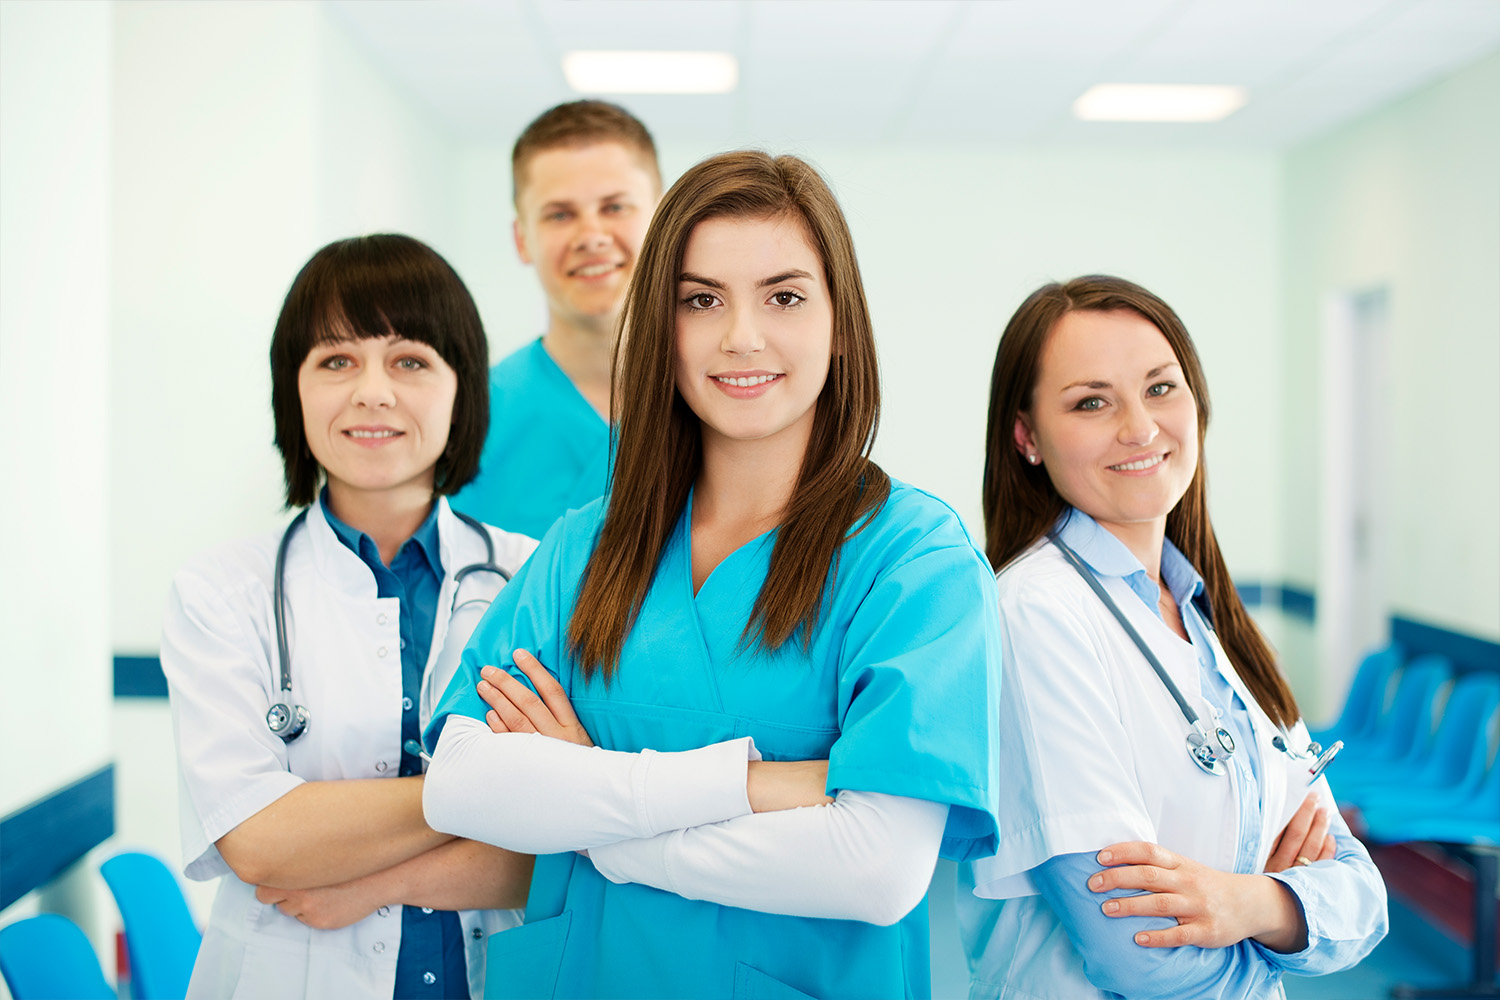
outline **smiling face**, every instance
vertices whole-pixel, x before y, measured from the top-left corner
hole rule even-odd
[[[823,266],[798,218],[783,216],[762,219],[712,218],[696,224],[687,240],[678,284],[675,329],[677,390],[701,422],[705,450],[732,441],[783,441],[799,462],[811,430],[816,404],[828,374],[832,340],[832,308]]]
[[[1015,443],[1027,460],[1036,455],[1060,497],[1121,538],[1134,537],[1143,526],[1161,531],[1168,514],[1187,491],[1198,463],[1198,410],[1180,364],[1165,336],[1150,322],[1135,312],[1086,310],[1066,313],[1047,336],[1029,409],[1018,416],[1014,429]]]
[[[561,147],[544,150],[527,159],[517,196],[514,238],[522,262],[534,265],[548,303],[551,322],[578,326],[610,325],[618,315],[651,215],[660,196],[660,182],[642,161],[639,153],[618,142],[603,142],[580,147]]]
[[[433,347],[390,334],[380,338],[350,338],[314,346],[297,373],[305,436],[312,454],[327,475],[330,500],[337,511],[356,495],[413,489],[431,499],[436,464],[448,442],[457,388],[457,375]]]

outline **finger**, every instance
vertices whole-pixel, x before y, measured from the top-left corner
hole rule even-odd
[[[1151,865],[1163,868],[1176,868],[1181,858],[1173,852],[1154,843],[1142,841],[1133,841],[1114,844],[1101,850],[1096,856],[1098,863],[1103,866],[1136,865]]]
[[[1199,943],[1201,935],[1197,924],[1188,923],[1157,930],[1137,932],[1134,936],[1135,944],[1145,947],[1177,947]]]
[[[551,710],[537,695],[533,690],[506,671],[496,671],[486,675],[488,682],[501,691],[514,707],[524,714],[528,720],[537,731],[548,735],[555,732],[559,724]]]
[[[1283,871],[1292,864],[1299,853],[1303,853],[1303,847],[1308,831],[1312,824],[1318,801],[1316,793],[1310,793],[1303,801],[1279,836],[1277,845],[1265,864],[1265,870],[1269,872]]]
[[[1199,910],[1188,897],[1174,893],[1164,892],[1155,892],[1109,899],[1102,904],[1101,909],[1109,917],[1167,917],[1181,919],[1198,915]]]
[[[275,904],[286,898],[286,893],[282,890],[268,886],[257,886],[255,892],[256,899],[263,904]]]
[[[1314,859],[1318,861],[1330,860],[1336,857],[1337,847],[1336,838],[1330,834],[1326,836],[1323,848]]]
[[[482,679],[476,687],[476,691],[498,716],[510,732],[528,733],[537,731],[528,718],[510,699],[507,694],[488,681]]]
[[[508,733],[510,730],[495,710],[491,709],[486,714],[485,720],[493,732],[498,733]]]
[[[1319,808],[1316,813],[1311,828],[1304,841],[1301,853],[1315,860],[1319,857],[1330,831],[1331,821],[1331,810]]]
[[[1173,871],[1150,865],[1133,865],[1106,869],[1090,877],[1088,884],[1093,892],[1108,892],[1118,889],[1129,889],[1146,890],[1153,893],[1168,891],[1177,888]]]
[[[514,661],[531,682],[539,695],[558,723],[566,727],[580,725],[569,699],[558,681],[548,669],[528,651],[519,649],[513,652]]]

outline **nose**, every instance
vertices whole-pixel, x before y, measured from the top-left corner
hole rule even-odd
[[[607,249],[613,243],[613,237],[606,229],[603,218],[597,213],[583,213],[578,216],[579,224],[573,240],[575,252],[593,252]]]
[[[388,408],[395,405],[393,380],[382,365],[367,365],[360,372],[355,382],[351,400],[353,405],[371,408]]]
[[[1155,420],[1141,401],[1133,401],[1123,406],[1118,439],[1121,443],[1132,446],[1141,446],[1150,444],[1158,434],[1159,429]]]
[[[732,309],[729,314],[728,321],[721,342],[721,350],[728,355],[745,356],[757,353],[764,348],[764,339],[753,317],[741,309]]]

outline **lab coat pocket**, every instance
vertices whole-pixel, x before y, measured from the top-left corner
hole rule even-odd
[[[734,1000],[816,1000],[810,996],[744,963],[737,963],[733,996]]]
[[[571,922],[571,911],[564,911],[558,916],[523,925],[495,934],[489,939],[486,969],[485,1000],[535,1000],[554,996]]]

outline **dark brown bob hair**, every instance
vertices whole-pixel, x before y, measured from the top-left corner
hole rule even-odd
[[[461,278],[441,256],[421,241],[399,234],[376,234],[337,241],[320,249],[299,272],[287,295],[275,327],[270,352],[275,443],[283,458],[287,507],[305,507],[316,499],[321,471],[307,444],[298,385],[299,370],[314,347],[348,337],[379,338],[393,334],[431,346],[458,375],[449,442],[435,469],[435,494],[451,495],[475,476],[489,423],[488,346],[477,309]]]
[[[1274,652],[1246,610],[1233,583],[1208,514],[1204,439],[1210,416],[1208,388],[1198,353],[1182,321],[1164,301],[1139,285],[1111,275],[1088,275],[1063,283],[1050,283],[1032,293],[1009,320],[999,345],[992,376],[983,490],[988,558],[1001,570],[1050,530],[1068,505],[1055,489],[1046,468],[1026,463],[1015,443],[1014,428],[1019,415],[1030,410],[1042,354],[1050,334],[1062,317],[1075,311],[1131,311],[1154,325],[1170,344],[1197,405],[1198,465],[1186,492],[1167,517],[1166,534],[1204,579],[1214,627],[1229,657],[1264,711],[1275,721],[1290,728],[1300,716],[1294,698],[1278,666]]]
[[[640,162],[655,177],[659,191],[661,178],[656,147],[649,131],[643,123],[623,107],[609,102],[589,99],[559,104],[542,113],[528,125],[515,142],[512,153],[513,201],[518,201],[520,191],[525,185],[530,161],[540,153],[559,148],[575,148],[606,142],[615,142],[634,152]]]
[[[664,546],[683,511],[702,459],[700,422],[677,392],[674,358],[679,284],[686,243],[697,224],[712,218],[796,219],[823,266],[832,303],[831,365],[815,409],[812,431],[797,483],[783,513],[765,581],[755,601],[743,640],[776,649],[798,632],[806,645],[824,606],[826,582],[836,573],[840,547],[861,520],[881,507],[890,493],[889,478],[868,458],[879,416],[879,373],[871,321],[849,227],[833,194],[817,170],[795,157],[740,150],[708,158],[687,171],[666,194],[649,227],[622,314],[613,367],[617,451],[603,525],[583,578],[567,639],[587,678],[602,668],[606,679],[614,673],[624,640],[646,598]]]

